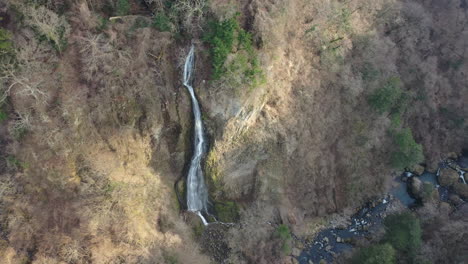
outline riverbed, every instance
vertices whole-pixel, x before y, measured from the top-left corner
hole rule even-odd
[[[423,183],[431,183],[434,189],[437,189],[440,201],[448,201],[453,191],[451,188],[440,186],[438,179],[438,174],[441,168],[448,168],[451,162],[462,168],[468,167],[468,158],[463,157],[455,161],[440,162],[439,169],[436,173],[425,172],[418,176],[410,172],[404,172],[401,176],[394,179],[393,187],[387,195],[383,198],[371,201],[366,204],[355,214],[351,217],[351,223],[345,228],[328,228],[317,233],[313,241],[306,243],[305,247],[297,258],[300,264],[319,263],[321,259],[331,263],[336,256],[346,251],[350,251],[354,246],[350,243],[353,239],[372,235],[373,232],[382,227],[383,220],[387,214],[391,213],[395,207],[399,204],[411,209],[416,207],[422,204],[410,192],[411,177],[418,177]],[[463,200],[464,204],[467,201]]]

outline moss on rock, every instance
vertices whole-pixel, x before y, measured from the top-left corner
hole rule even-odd
[[[468,184],[460,183],[462,182],[458,182],[454,184],[454,189],[457,194],[464,198],[467,198],[468,196]]]
[[[219,221],[224,222],[234,222],[238,221],[239,217],[239,208],[237,204],[235,202],[231,201],[226,201],[224,202],[215,202],[214,204],[214,208]]]
[[[444,186],[451,186],[457,183],[459,177],[458,173],[455,170],[448,168],[444,169],[442,169],[440,173],[439,180],[440,184]]]
[[[208,154],[206,159],[205,166],[205,171],[208,187],[210,194],[214,196],[216,200],[217,199],[220,198],[223,193],[222,175],[220,171],[219,166],[218,164],[219,160],[216,149],[212,149]]]

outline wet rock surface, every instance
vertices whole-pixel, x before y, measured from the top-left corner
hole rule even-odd
[[[222,263],[228,256],[230,251],[226,237],[227,232],[229,227],[225,225],[219,224],[211,224],[206,227],[203,233],[201,239],[202,250],[209,255],[215,260],[215,263]]]
[[[415,177],[414,176],[411,180],[411,191],[414,196],[418,198],[421,198],[422,196],[423,187],[423,183],[419,178]]]
[[[457,163],[462,169],[467,170],[468,170],[468,157],[467,157],[462,156],[458,158]]]
[[[458,180],[459,176],[457,172],[454,170],[449,168],[445,168],[440,171],[439,181],[441,185],[448,186],[455,184]]]
[[[418,164],[416,165],[414,165],[410,170],[414,173],[418,175],[422,175],[424,173],[425,169],[424,167]]]
[[[336,255],[337,255],[353,248],[352,242],[353,238],[364,237],[379,228],[382,224],[383,219],[388,213],[389,206],[396,201],[392,197],[388,196],[382,199],[371,201],[358,211],[355,215],[351,217],[351,224],[344,229],[332,228],[326,229],[318,233],[312,241],[306,242],[306,247],[297,258],[300,264],[307,264],[311,262],[318,263],[322,260],[329,262],[332,262]]]
[[[448,161],[440,163],[436,174],[419,170],[420,176],[410,172],[404,172],[400,177],[396,179],[392,189],[391,194],[382,199],[373,200],[360,209],[356,214],[351,217],[350,222],[345,228],[332,228],[325,229],[318,233],[311,242],[306,243],[305,248],[297,258],[300,264],[319,263],[322,259],[331,264],[337,255],[353,248],[353,242],[356,238],[369,237],[382,226],[383,220],[387,215],[393,213],[398,205],[413,208],[437,198],[441,201],[441,211],[451,212],[450,202],[456,208],[465,210],[466,202],[464,199],[468,193],[468,185],[460,181],[460,176],[465,172],[452,162]],[[433,194],[436,189],[438,195]],[[459,212],[456,214],[464,214]]]

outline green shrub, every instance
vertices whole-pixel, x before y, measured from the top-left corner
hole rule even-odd
[[[193,224],[192,229],[194,238],[197,239],[202,237],[204,230],[204,226],[201,222],[197,222]]]
[[[132,37],[132,33],[133,35],[137,29],[149,27],[150,25],[150,24],[146,18],[142,17],[137,17],[131,27],[130,27],[126,33],[127,37],[131,38]]]
[[[25,16],[25,20],[26,24],[30,26],[34,30],[37,39],[41,42],[48,42],[56,51],[60,53],[66,49],[68,42],[68,37],[70,33],[71,28],[67,21],[66,16],[60,16],[54,12],[47,8],[43,6],[33,7],[35,6],[29,6],[22,11]]]
[[[124,16],[129,14],[130,12],[130,4],[128,0],[117,0],[116,7],[116,14],[119,16]]]
[[[6,120],[8,119],[8,114],[5,112],[3,107],[4,103],[2,102],[0,102],[0,123],[1,123]]]
[[[13,46],[13,42],[11,41],[12,35],[10,32],[4,29],[0,28],[0,65],[9,63],[9,60],[13,58],[14,50]]]
[[[394,168],[401,169],[408,167],[421,162],[424,160],[423,150],[421,145],[416,143],[413,137],[412,132],[410,128],[405,128],[398,132],[394,132],[393,136],[393,140],[396,147],[396,150],[393,151],[391,155],[391,164]]]
[[[371,247],[361,249],[353,259],[351,263],[360,264],[392,264],[396,263],[396,255],[395,250],[390,244],[386,243],[387,244],[382,244],[370,246]]]
[[[177,256],[175,255],[164,252],[163,254],[164,262],[166,264],[178,264],[179,262]]]
[[[209,24],[209,29],[204,35],[203,39],[211,45],[210,51],[212,59],[213,77],[215,79],[219,79],[226,70],[224,66],[226,60],[228,56],[232,51],[234,46],[234,41],[235,33],[240,29],[235,17],[222,21],[211,21]]]
[[[393,77],[388,80],[384,86],[378,89],[372,93],[368,99],[369,103],[374,110],[381,114],[385,112],[389,112],[396,105],[397,101],[401,98],[402,92],[400,85],[400,79],[397,77]]]
[[[162,32],[170,32],[171,30],[171,23],[170,18],[163,13],[157,13],[154,18],[153,24],[151,25],[157,29]]]
[[[219,221],[223,222],[228,223],[236,222],[239,218],[239,209],[236,203],[231,201],[226,201],[228,202],[215,202],[214,207],[217,216]]]
[[[352,28],[350,21],[352,20],[350,20],[352,13],[350,9],[345,7],[344,7],[339,10],[338,12],[338,16],[336,17],[336,21],[339,29],[341,29],[345,32],[349,32],[353,29]]]
[[[58,34],[59,38],[58,42],[52,42],[52,45],[56,51],[60,53],[61,52],[66,49],[66,48],[68,45],[67,34],[70,32],[67,32],[68,30],[66,26],[59,26],[57,29]]]
[[[431,199],[432,195],[434,191],[434,187],[432,183],[425,182],[424,184],[423,182],[422,195],[422,199],[426,201]]]
[[[282,224],[278,226],[275,232],[274,236],[280,239],[282,244],[281,245],[281,250],[284,255],[288,255],[291,254],[292,249],[291,246],[292,238],[291,233],[288,226],[283,224]]]
[[[6,161],[8,166],[15,169],[25,169],[29,167],[30,166],[26,163],[21,161],[14,156],[13,155],[9,155],[8,157],[7,155]]]
[[[12,51],[13,49],[11,38],[12,36],[10,32],[2,28],[0,28],[0,54],[8,53]]]
[[[102,31],[106,30],[108,26],[109,20],[106,18],[102,17],[98,17],[99,23],[99,24],[96,28],[96,30],[101,32]]]
[[[276,230],[275,235],[279,238],[283,240],[288,240],[292,239],[289,228],[287,225],[282,224],[278,226]]]
[[[253,46],[252,35],[240,27],[235,17],[221,21],[210,21],[202,39],[210,45],[210,52],[212,63],[212,78],[217,81],[229,73],[229,78],[234,81],[233,85],[247,84],[253,87],[257,86],[264,82],[264,78],[257,55]],[[231,62],[227,65],[226,60],[230,54],[234,54]]]
[[[3,111],[4,110],[0,108],[0,123],[4,121],[8,118],[8,115]]]
[[[186,197],[186,181],[184,180],[180,180],[176,182],[174,191],[175,199],[177,200],[176,207],[177,211],[179,211],[184,204],[184,197]]]
[[[403,213],[391,215],[386,218],[384,222],[386,228],[386,232],[384,240],[392,245],[395,249],[408,255],[409,256],[415,256],[415,255],[420,247],[422,242],[421,238],[422,232],[419,220],[415,216],[408,212]]]
[[[205,173],[207,181],[209,192],[215,199],[217,199],[224,196],[224,192],[223,175],[220,170],[218,166],[219,161],[220,157],[218,156],[218,152],[213,148],[208,154],[206,158],[205,165]]]
[[[392,113],[390,116],[391,120],[391,124],[392,128],[397,129],[395,128],[399,128],[402,125],[401,116],[399,113]]]

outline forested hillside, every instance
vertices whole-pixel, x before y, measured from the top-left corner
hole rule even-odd
[[[338,243],[349,245],[349,250],[334,253],[320,262],[349,263],[463,263],[468,257],[467,239],[468,187],[463,178],[468,166],[468,53],[468,3],[464,0],[173,0],[0,0],[0,263],[311,263],[319,254],[301,260],[320,231],[330,228],[344,228],[359,208],[377,207],[376,200],[387,202],[386,194],[393,194],[387,211],[378,216],[379,226],[360,238],[335,238]],[[183,84],[184,61],[192,44],[196,47],[193,86],[201,108],[208,144],[202,163],[211,207],[205,216],[212,224],[205,227],[195,214],[186,210],[186,178],[193,151],[193,119],[191,99]],[[394,192],[404,171],[404,189],[417,201],[408,209]],[[436,176],[435,186],[426,183],[424,173]]]

